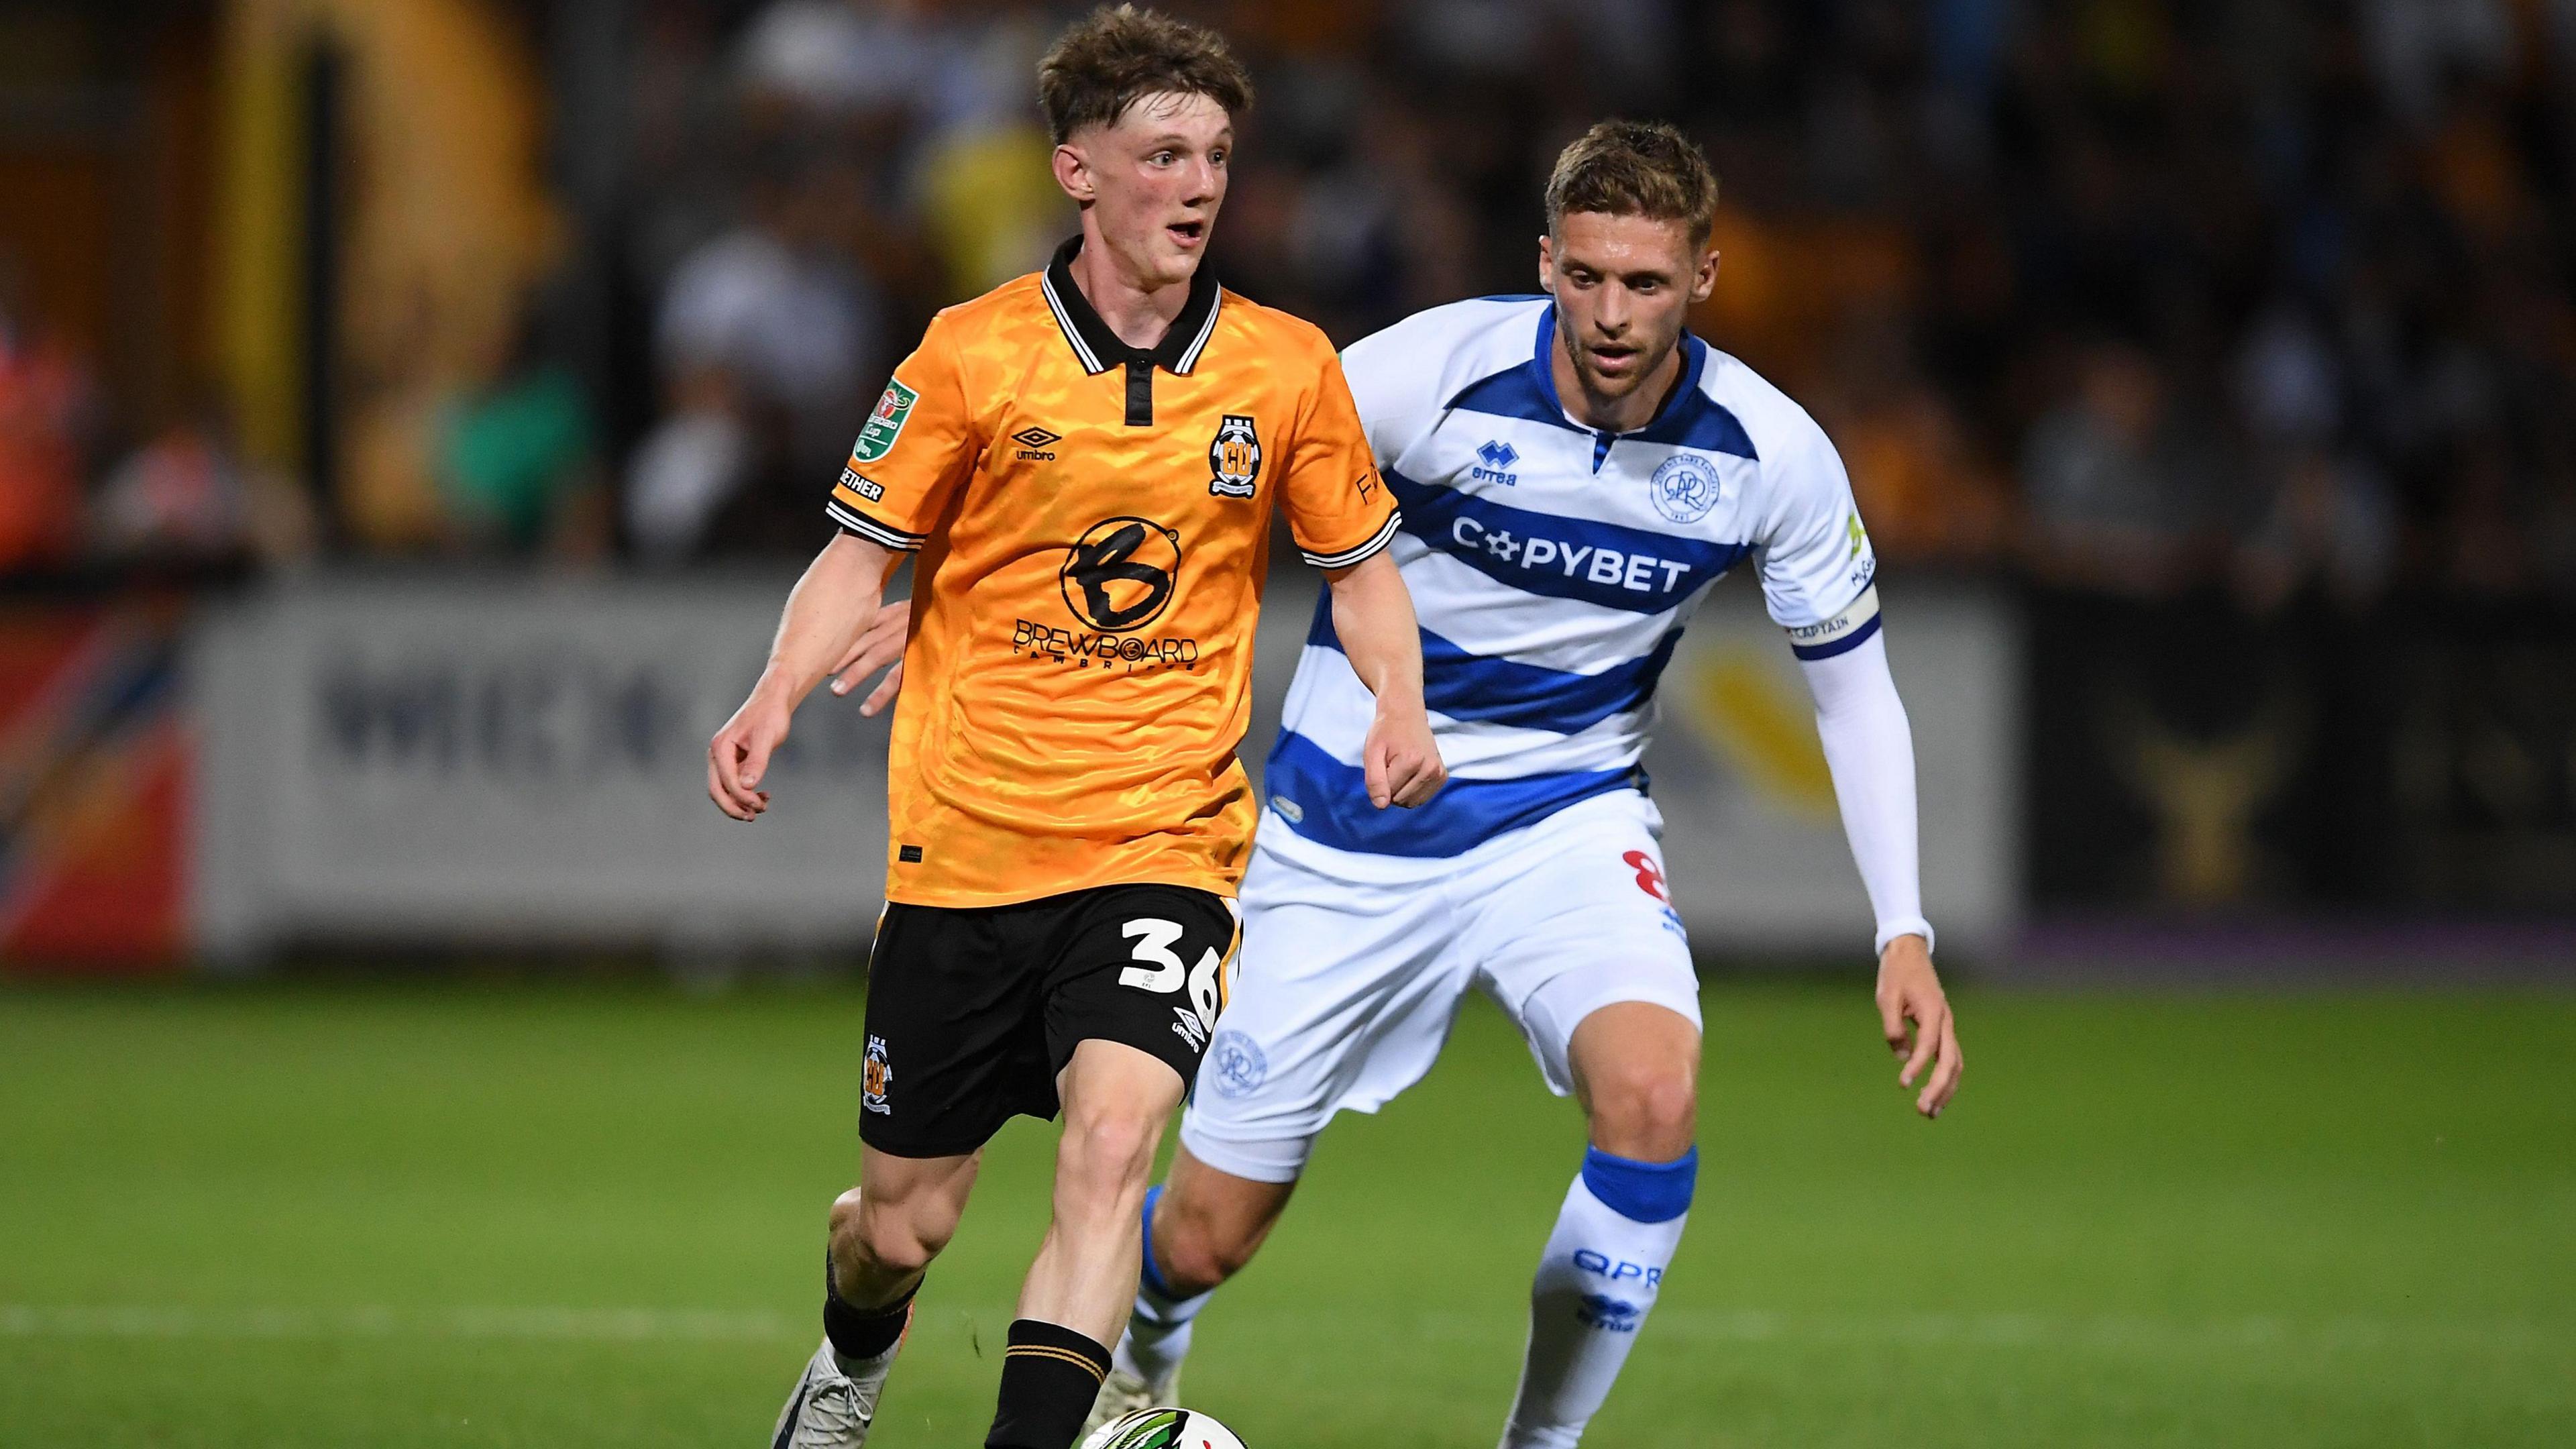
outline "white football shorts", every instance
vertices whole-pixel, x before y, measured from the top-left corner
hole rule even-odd
[[[1519,1026],[1552,1092],[1570,1094],[1569,1042],[1577,1025],[1596,1008],[1625,1001],[1662,1005],[1700,1024],[1697,981],[1683,928],[1668,898],[1659,843],[1661,815],[1644,795],[1625,789],[1585,800],[1407,879],[1388,879],[1385,858],[1350,856],[1302,839],[1273,844],[1286,824],[1265,817],[1241,892],[1244,929],[1233,990],[1200,1069],[1180,1137],[1197,1159],[1238,1177],[1272,1183],[1297,1179],[1324,1124],[1339,1110],[1374,1112],[1428,1073],[1470,988],[1488,992]]]

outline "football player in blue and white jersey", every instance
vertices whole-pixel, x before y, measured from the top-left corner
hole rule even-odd
[[[1172,1400],[1193,1317],[1276,1223],[1323,1127],[1338,1110],[1374,1111],[1426,1074],[1467,991],[1487,991],[1518,1023],[1551,1089],[1581,1099],[1590,1145],[1536,1270],[1525,1366],[1502,1449],[1572,1446],[1603,1401],[1658,1292],[1693,1196],[1700,1017],[1692,958],[1663,881],[1659,817],[1639,768],[1654,721],[1654,687],[1686,621],[1720,575],[1748,561],[1808,678],[1846,832],[1874,909],[1881,1025],[1923,1116],[1938,1116],[1958,1084],[1961,1056],[1919,903],[1914,768],[1907,720],[1887,664],[1871,550],[1836,450],[1808,414],[1746,366],[1685,332],[1685,311],[1713,287],[1715,180],[1698,148],[1671,127],[1608,121],[1567,147],[1550,178],[1538,269],[1547,295],[1435,307],[1350,347],[1343,364],[1403,524],[1393,548],[1421,620],[1427,698],[1450,783],[1414,811],[1371,809],[1360,761],[1375,702],[1338,647],[1328,599],[1319,604],[1265,774],[1265,811],[1243,892],[1238,982],[1202,1068],[1169,1183],[1146,1202],[1144,1285],[1094,1418]]]

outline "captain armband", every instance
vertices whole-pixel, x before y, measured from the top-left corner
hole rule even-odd
[[[1788,629],[1792,650],[1800,660],[1819,660],[1839,655],[1859,646],[1877,632],[1882,624],[1877,588],[1872,584],[1847,606],[1820,622]]]

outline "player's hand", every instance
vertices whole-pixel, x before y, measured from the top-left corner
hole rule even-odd
[[[1882,954],[1875,995],[1887,1044],[1903,1063],[1899,1083],[1910,1088],[1923,1077],[1915,1108],[1926,1117],[1936,1119],[1958,1089],[1963,1064],[1953,1016],[1922,936],[1909,934],[1894,939]]]
[[[1448,778],[1425,714],[1418,708],[1410,710],[1380,710],[1372,722],[1363,747],[1366,784],[1372,805],[1383,810],[1390,804],[1410,808],[1425,804]]]
[[[883,603],[848,654],[834,666],[830,689],[835,696],[847,696],[875,671],[892,664],[884,678],[861,702],[860,713],[873,717],[894,700],[901,685],[910,614],[909,598]]]
[[[773,753],[788,736],[792,710],[757,690],[712,738],[708,754],[708,793],[721,810],[738,821],[752,821],[767,808],[769,794],[757,788]]]

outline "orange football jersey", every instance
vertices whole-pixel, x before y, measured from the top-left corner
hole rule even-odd
[[[891,548],[917,551],[913,620],[889,760],[889,900],[936,906],[994,906],[1114,883],[1170,883],[1234,895],[1257,817],[1237,750],[1248,723],[1252,651],[1275,505],[1309,563],[1350,566],[1387,545],[1397,521],[1331,344],[1312,325],[1222,291],[1203,267],[1164,342],[1148,352],[1129,348],[1098,317],[1069,274],[1078,237],[1048,267],[939,314],[879,400],[827,505],[843,528]]]

